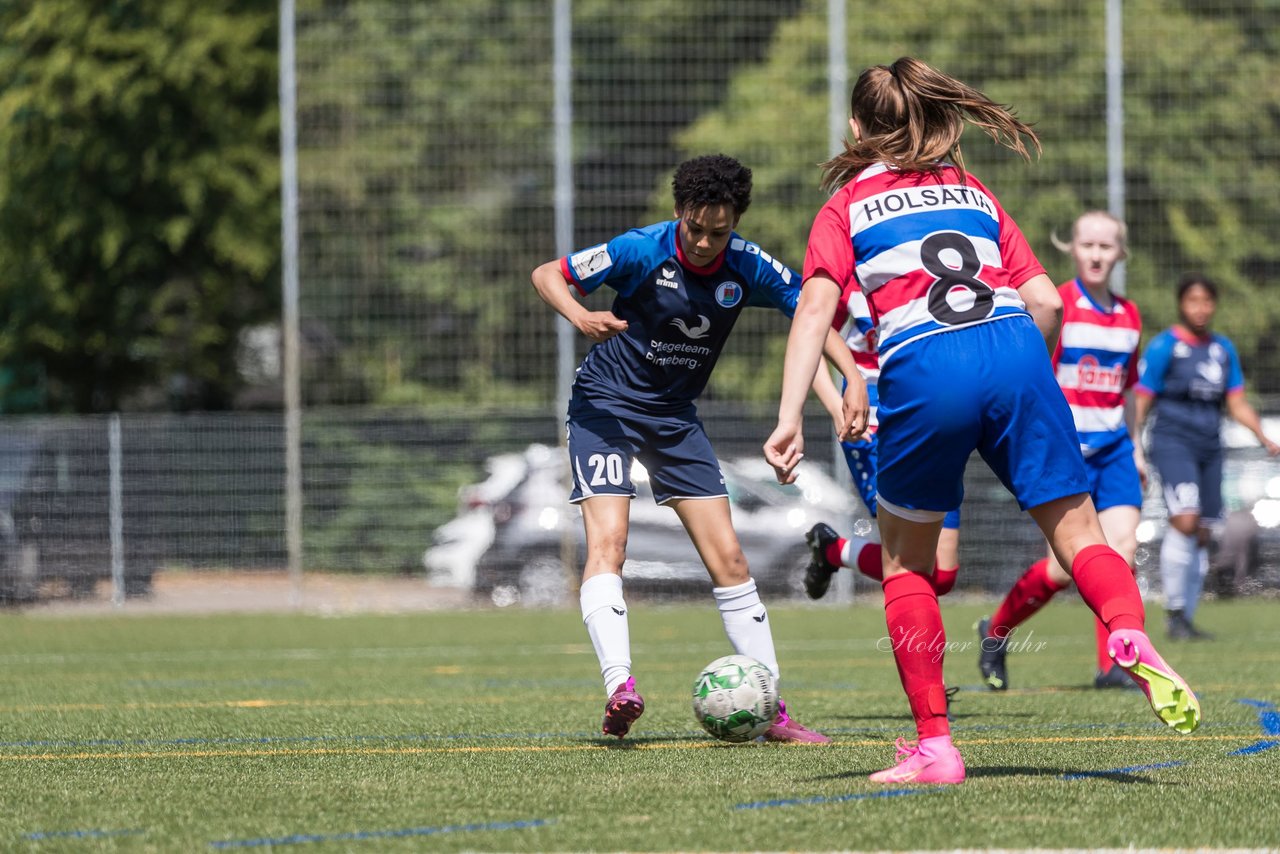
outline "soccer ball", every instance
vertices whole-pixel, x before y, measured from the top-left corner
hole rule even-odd
[[[698,723],[710,734],[720,740],[731,742],[746,742],[763,735],[773,722],[779,712],[779,699],[776,679],[764,664],[746,655],[729,655],[714,660],[703,669],[693,687],[693,712]]]

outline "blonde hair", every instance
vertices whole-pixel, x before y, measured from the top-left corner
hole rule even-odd
[[[1056,231],[1051,231],[1050,239],[1055,248],[1064,253],[1070,254],[1074,243],[1078,236],[1080,223],[1088,217],[1100,217],[1115,225],[1117,240],[1123,257],[1127,256],[1128,242],[1127,226],[1125,222],[1108,211],[1099,209],[1093,209],[1085,212],[1078,216],[1073,223],[1070,241],[1064,241],[1056,235]]]
[[[1022,137],[1026,136],[1038,154],[1041,150],[1040,140],[1030,125],[1019,120],[1009,107],[999,105],[979,91],[912,57],[901,57],[890,66],[878,65],[862,71],[851,92],[851,115],[861,129],[861,139],[845,144],[844,151],[822,164],[824,191],[833,192],[849,182],[862,168],[883,161],[900,170],[914,172],[937,172],[943,159],[952,162],[965,174],[959,143],[966,121],[982,129],[991,139],[1030,160],[1031,155]]]

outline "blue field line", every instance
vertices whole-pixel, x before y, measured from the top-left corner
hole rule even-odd
[[[311,683],[302,679],[238,679],[135,679],[125,680],[121,684],[131,687],[163,689],[185,689],[215,687],[220,688],[243,687],[268,688],[287,687],[307,687]]]
[[[1280,711],[1273,702],[1245,698],[1237,701],[1244,704],[1258,709],[1259,723],[1263,736],[1280,736]]]
[[[1271,739],[1269,740],[1259,740],[1250,745],[1229,752],[1227,756],[1234,756],[1251,755],[1280,747],[1280,740]]]
[[[1120,774],[1137,773],[1181,766],[1187,763],[1183,761],[1173,761],[1146,765],[1139,765],[1094,771],[1070,773],[1061,775],[1059,779],[1066,780],[1074,780]]]
[[[144,829],[103,830],[98,829],[89,829],[85,830],[34,832],[26,834],[24,838],[29,841],[45,841],[59,839],[98,839],[127,836],[141,835],[145,833]]]
[[[880,791],[832,796],[817,796],[793,799],[778,799],[738,804],[734,806],[734,810],[745,810],[835,803],[936,793],[944,791],[940,788],[920,789],[892,789]]]
[[[365,841],[383,839],[429,836],[451,833],[527,829],[545,826],[554,822],[547,819],[534,819],[506,822],[495,822],[398,829],[392,830],[353,832],[327,835],[319,834],[299,834],[283,837],[211,841],[210,847],[221,849],[257,847],[340,841]]]
[[[1258,710],[1258,722],[1264,736],[1275,736],[1279,738],[1266,738],[1256,741],[1252,744],[1229,752],[1227,756],[1251,755],[1280,747],[1280,711],[1273,702],[1247,698],[1242,698],[1237,701]]]

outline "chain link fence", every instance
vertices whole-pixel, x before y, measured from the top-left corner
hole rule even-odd
[[[544,260],[670,215],[670,174],[685,157],[718,151],[736,156],[755,171],[754,201],[739,230],[793,267],[801,266],[810,219],[822,202],[816,165],[832,152],[831,21],[848,20],[843,46],[849,81],[865,66],[913,54],[1013,105],[1042,135],[1044,155],[1027,165],[970,130],[965,142],[966,164],[998,194],[1056,280],[1072,276],[1070,261],[1051,247],[1083,210],[1116,204],[1108,192],[1107,7],[1121,9],[1123,107],[1110,113],[1111,129],[1122,118],[1124,210],[1132,235],[1125,280],[1152,333],[1174,321],[1173,281],[1183,269],[1203,268],[1224,286],[1217,327],[1241,345],[1251,392],[1280,393],[1280,357],[1270,331],[1280,318],[1272,285],[1280,257],[1272,232],[1280,217],[1280,90],[1280,10],[1270,3],[1227,0],[1199,3],[956,0],[943,6],[794,0],[648,0],[625,4],[596,0],[446,0],[438,2],[299,0],[296,16],[304,553],[307,570],[424,573],[424,553],[432,543],[483,553],[520,509],[475,487],[536,445],[555,447],[560,435],[557,319],[529,286],[529,272]],[[63,589],[82,591],[114,570],[135,593],[161,568],[280,570],[285,565],[283,420],[276,414],[229,413],[192,416],[123,416],[113,451],[109,419],[4,419],[6,595],[33,596],[47,570]],[[747,312],[718,368],[701,409],[724,460],[756,457],[774,411],[787,325],[775,312]],[[963,555],[970,587],[996,591],[1042,549],[1035,531],[983,473],[971,471]],[[570,12],[570,149],[557,152],[554,77],[556,9]],[[278,381],[277,335],[264,334],[246,359],[264,383]],[[832,512],[857,525],[859,510],[836,502],[828,509],[766,492],[750,501],[776,501],[781,511]],[[435,570],[436,581],[475,584],[464,560]],[[571,198],[557,197],[556,154],[572,164]],[[573,246],[557,245],[555,219],[568,206]],[[581,528],[561,501],[547,531]],[[848,482],[842,463],[813,461],[814,468],[838,483]],[[824,444],[824,418],[809,418],[812,448]],[[581,359],[588,342],[573,336],[571,362]],[[743,495],[761,487],[744,474]]]

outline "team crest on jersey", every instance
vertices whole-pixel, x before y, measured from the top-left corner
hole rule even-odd
[[[728,308],[732,308],[740,303],[744,295],[744,290],[740,284],[730,281],[726,281],[718,285],[715,294],[716,301],[721,307]]]
[[[576,276],[581,280],[587,279],[609,268],[612,264],[612,260],[605,243],[583,250],[569,257],[569,264]]]

